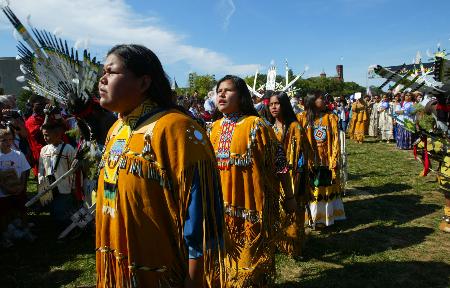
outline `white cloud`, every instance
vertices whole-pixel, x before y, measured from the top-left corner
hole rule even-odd
[[[193,46],[186,43],[186,36],[167,29],[158,23],[158,19],[137,13],[123,0],[79,0],[75,1],[67,0],[11,0],[10,6],[26,27],[26,16],[31,14],[31,22],[34,27],[51,31],[58,30],[62,38],[81,43],[90,42],[91,53],[99,50],[103,53],[109,48],[116,44],[127,43],[143,44],[153,50],[159,57],[163,64],[169,65],[181,62],[188,65],[189,69],[203,73],[230,73],[242,75],[252,74],[261,65],[255,64],[236,65],[227,55],[205,48]],[[4,28],[6,17],[1,16],[0,29]],[[231,9],[227,22],[234,12],[234,3]]]

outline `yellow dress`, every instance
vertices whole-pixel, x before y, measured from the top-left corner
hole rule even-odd
[[[283,130],[273,126],[274,132],[278,141],[282,143],[288,163],[289,171],[292,181],[292,188],[300,211],[292,215],[287,215],[282,212],[282,220],[284,233],[278,244],[278,248],[281,252],[291,256],[302,256],[302,244],[304,239],[305,205],[309,198],[306,191],[306,187],[308,179],[307,170],[307,160],[310,155],[309,143],[304,130],[298,122],[292,122],[289,127],[283,140]],[[284,196],[283,189],[281,189],[282,198]],[[304,165],[299,164],[300,160]]]
[[[319,167],[327,167],[331,172],[331,176],[332,180],[331,185],[315,187],[312,182],[314,177],[311,177],[310,183],[307,187],[310,192],[310,208],[312,220],[317,224],[322,224],[328,226],[334,224],[335,220],[345,220],[345,213],[341,195],[341,191],[339,175],[339,166],[340,148],[338,128],[338,119],[336,115],[328,112],[315,119],[313,126],[309,125],[307,120],[306,113],[300,114],[298,118],[300,124],[306,132],[306,136],[308,140],[311,151],[308,161],[308,167],[309,171],[313,171]]]
[[[212,148],[205,133],[199,125],[187,116],[175,110],[162,111],[143,121],[143,117],[155,110],[155,105],[147,101],[133,111],[130,115],[117,121],[110,130],[100,166],[96,207],[96,255],[97,287],[181,287],[188,272],[188,252],[184,240],[184,228],[195,175],[200,183],[198,189],[203,207],[209,207],[198,213],[203,220],[203,243],[209,242],[207,250],[203,244],[203,254],[205,269],[205,286],[211,286],[214,277],[218,276],[223,268],[221,256],[222,251],[220,237],[223,219],[213,219],[217,214],[224,215],[219,211],[215,211],[218,202],[222,211],[221,193],[213,193],[217,189],[219,177]]]
[[[352,116],[350,125],[349,129],[349,133],[350,139],[356,140],[356,141],[360,142],[364,141],[364,137],[366,128],[366,124],[368,120],[367,111],[366,106],[365,105],[361,103],[356,102],[352,104]]]
[[[227,274],[227,287],[262,287],[270,284],[275,273],[274,252],[275,252],[276,236],[279,230],[279,182],[276,176],[275,161],[276,150],[279,146],[271,128],[261,118],[254,116],[238,116],[234,115],[214,122],[210,131],[210,139],[215,151],[220,173],[225,210],[225,221],[230,243],[226,246],[227,254],[225,263]]]

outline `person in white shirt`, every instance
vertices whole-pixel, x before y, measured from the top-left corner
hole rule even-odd
[[[70,169],[72,162],[75,158],[76,151],[71,145],[63,142],[63,127],[59,124],[50,123],[42,125],[41,129],[45,140],[48,144],[42,148],[40,153],[38,178],[40,189],[44,188],[52,183],[59,178]],[[50,201],[50,213],[59,228],[64,228],[68,225],[75,206],[74,189],[74,176],[72,175],[65,178],[49,193],[41,199],[41,203],[45,204]]]
[[[27,173],[31,168],[23,153],[17,150],[12,149],[14,138],[13,132],[8,129],[0,129],[0,199],[2,208],[0,212],[0,246],[7,248],[13,245],[13,240],[25,237],[30,241],[34,241],[34,236],[29,232],[26,220],[26,212],[25,207],[26,195]],[[3,226],[12,219],[14,219],[7,227]],[[13,230],[14,234],[11,234]]]
[[[215,103],[215,97],[216,99],[215,91],[210,91],[209,93],[208,91],[207,97],[205,100],[204,105],[205,111],[212,115],[214,114],[216,108]]]
[[[14,139],[13,133],[7,129],[0,129],[0,172],[9,179],[2,179],[0,186],[0,197],[6,197],[12,195],[25,196],[27,177],[27,172],[31,168],[23,153],[19,151],[11,149]],[[9,177],[5,174],[11,175]]]

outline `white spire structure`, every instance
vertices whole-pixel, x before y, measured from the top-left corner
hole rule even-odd
[[[254,81],[253,84],[253,88],[252,86],[254,92],[256,88],[257,79],[259,71],[258,68],[255,73]]]
[[[285,87],[288,86],[289,80],[289,70],[288,61],[286,58],[285,63]]]
[[[275,64],[273,60],[272,59],[271,65],[269,68],[267,75],[266,88],[266,90],[270,90],[275,91],[276,89],[276,76],[277,76]]]

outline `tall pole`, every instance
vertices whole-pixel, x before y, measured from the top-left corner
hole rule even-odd
[[[285,62],[286,60],[285,65],[285,85],[286,87],[289,83],[289,73],[288,73],[289,71],[288,62],[286,58]]]

